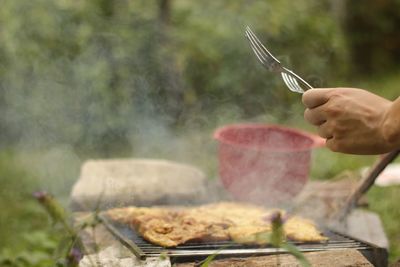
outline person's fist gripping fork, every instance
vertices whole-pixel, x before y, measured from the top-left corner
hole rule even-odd
[[[305,119],[310,123],[318,127],[318,132],[321,137],[326,138],[326,145],[331,151],[355,154],[382,154],[400,148],[400,98],[393,102],[362,89],[350,88],[317,88],[306,91],[303,95],[302,100],[306,108],[304,115]]]

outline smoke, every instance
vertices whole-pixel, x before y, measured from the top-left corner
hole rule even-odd
[[[241,14],[245,3],[239,8],[232,6],[225,10],[218,4],[209,7],[209,13],[200,8],[192,8],[196,16],[181,17],[183,26],[175,24],[171,36],[178,41],[163,45],[155,36],[159,31],[155,18],[148,17],[155,12],[139,14],[134,5],[133,19],[129,20],[122,15],[132,14],[120,9],[115,17],[101,18],[89,4],[69,5],[64,1],[61,6],[44,1],[33,3],[23,16],[7,16],[11,21],[4,30],[4,38],[0,53],[5,59],[1,66],[1,101],[5,103],[1,106],[0,123],[4,129],[2,147],[11,146],[18,152],[21,164],[37,176],[41,186],[60,195],[68,195],[71,186],[78,177],[80,165],[89,158],[134,157],[170,159],[199,166],[213,179],[217,174],[216,141],[212,140],[212,133],[218,126],[242,121],[270,123],[284,120],[296,124],[301,114],[290,103],[299,103],[299,96],[289,93],[278,78],[266,78],[265,70],[260,67],[252,54],[240,29],[251,18],[255,24],[257,17]],[[173,104],[183,105],[173,115],[164,107],[170,102],[165,76],[173,66],[181,80],[174,85],[180,94]],[[265,20],[265,13],[261,10],[272,10],[268,4],[262,3],[261,8],[251,7],[247,14],[254,12]],[[271,34],[271,42],[278,46],[279,35],[282,31],[277,21]],[[17,10],[26,4],[18,1],[7,1],[7,10]],[[160,64],[167,59],[175,60],[174,64]],[[269,164],[280,165],[271,158]],[[283,117],[274,116],[283,112]],[[155,6],[149,5],[147,12]],[[200,28],[199,19],[203,21]]]
[[[28,77],[16,72],[9,73],[4,84],[5,113],[0,114],[8,131],[8,139],[12,140],[14,149],[18,152],[20,164],[36,177],[41,188],[46,189],[60,197],[66,197],[79,174],[81,164],[88,158],[129,157],[146,158],[162,158],[195,165],[205,171],[208,177],[214,178],[218,177],[217,142],[211,138],[214,129],[221,125],[243,121],[245,117],[244,109],[226,100],[220,100],[212,95],[208,98],[203,98],[204,102],[210,102],[218,107],[206,114],[200,107],[199,112],[191,113],[179,127],[173,127],[173,119],[169,114],[161,112],[160,105],[153,97],[154,91],[152,78],[140,72],[133,71],[132,75],[124,81],[124,86],[119,92],[122,96],[114,100],[107,87],[112,78],[109,74],[110,68],[102,61],[101,54],[96,54],[90,49],[72,60],[55,60],[50,67],[34,69]],[[276,122],[277,118],[268,113],[245,121],[258,121],[263,123]],[[270,187],[254,187],[260,192],[252,194],[258,198],[274,189],[272,184]],[[272,156],[267,164],[279,166]],[[279,135],[273,143],[285,143],[287,140],[279,140]],[[280,107],[268,106],[272,110]],[[282,165],[281,170],[287,168]]]
[[[54,144],[46,148],[39,151],[29,150],[23,145],[19,145],[17,152],[18,152],[18,161],[21,165],[21,167],[29,171],[35,177],[37,177],[38,189],[45,189],[63,200],[67,197],[72,184],[75,181],[79,174],[81,164],[81,160],[72,146],[68,144]]]
[[[4,78],[4,112],[0,115],[8,134],[3,140],[3,147],[11,145],[18,156],[19,164],[37,178],[40,187],[49,191],[60,197],[64,197],[68,195],[72,185],[78,178],[81,164],[89,158],[127,157],[150,158],[164,158],[199,166],[211,175],[216,169],[215,143],[211,136],[216,124],[222,123],[227,120],[235,121],[242,115],[239,107],[223,105],[216,111],[217,116],[212,120],[205,114],[200,113],[187,119],[178,130],[171,125],[173,120],[168,114],[160,112],[159,103],[154,102],[151,79],[140,73],[133,73],[131,78],[124,81],[126,85],[121,91],[122,97],[114,100],[106,87],[111,78],[107,74],[109,70],[105,65],[95,66],[94,59],[101,57],[89,51],[72,60],[55,60],[50,67],[34,69],[29,77],[17,72],[10,72]],[[95,63],[101,62],[101,58]]]

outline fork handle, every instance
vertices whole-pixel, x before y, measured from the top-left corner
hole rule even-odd
[[[307,87],[306,90],[311,89],[313,89],[313,87],[302,78],[298,75],[292,71],[284,67],[282,67],[283,71],[293,76],[301,83],[306,87]]]

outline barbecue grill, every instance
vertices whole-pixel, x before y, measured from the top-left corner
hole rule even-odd
[[[287,253],[284,249],[276,248],[270,246],[248,245],[239,244],[229,241],[207,242],[191,242],[172,248],[166,248],[152,244],[143,239],[136,231],[127,225],[115,222],[103,215],[99,215],[101,221],[111,234],[115,237],[137,257],[143,261],[148,257],[159,257],[164,255],[169,257],[173,263],[181,262],[202,260],[211,255],[217,254],[216,258],[233,257],[263,256]],[[334,250],[345,249],[356,249],[360,252],[375,266],[387,266],[387,250],[372,244],[332,230],[327,229],[323,232],[329,239],[328,241],[311,243],[295,242],[291,242],[302,252],[310,252]]]

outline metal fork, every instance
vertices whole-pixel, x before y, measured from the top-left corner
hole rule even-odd
[[[266,48],[260,41],[248,26],[246,28],[245,35],[250,43],[251,48],[262,65],[270,71],[276,73],[280,73],[284,82],[289,89],[294,92],[301,93],[301,94],[305,92],[305,90],[312,89],[313,87],[298,75],[292,71],[282,66],[279,60],[274,57]],[[303,87],[299,85],[299,81],[303,86]]]

